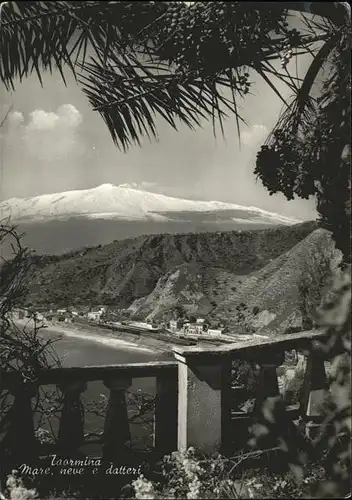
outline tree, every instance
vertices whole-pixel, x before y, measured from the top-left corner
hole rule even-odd
[[[286,457],[287,462],[296,479],[298,484],[303,484],[307,471],[307,463],[319,457],[324,457],[322,464],[326,475],[323,481],[318,479],[311,485],[312,489],[308,498],[349,498],[351,489],[351,362],[351,277],[350,270],[346,269],[337,276],[332,291],[318,312],[318,325],[329,334],[328,340],[317,344],[317,352],[331,362],[331,391],[325,403],[323,422],[319,429],[318,435],[313,440],[305,440],[305,450],[302,449],[302,440],[297,429],[292,436],[285,432],[285,406],[280,399],[266,401],[263,408],[263,421],[258,425],[253,426],[253,439],[252,443],[261,446],[261,441],[269,436],[279,440],[279,446],[283,452],[282,461]]]
[[[350,234],[351,213],[350,202],[351,188],[350,153],[351,131],[351,62],[350,58],[351,46],[351,24],[335,25],[326,21],[319,24],[312,21],[306,21],[310,25],[328,34],[327,40],[315,58],[291,106],[284,111],[272,133],[257,155],[255,173],[260,178],[271,194],[281,192],[290,200],[296,196],[307,199],[313,194],[317,199],[317,207],[323,227],[331,230],[338,249],[342,251],[345,263],[351,263]],[[320,94],[314,98],[312,94],[317,80],[323,70],[328,72],[323,82]]]
[[[65,82],[64,70],[68,69],[77,79],[94,109],[100,113],[117,145],[125,149],[134,142],[139,143],[141,136],[157,136],[154,115],[159,114],[176,130],[180,121],[193,128],[205,118],[219,121],[221,128],[223,119],[229,112],[235,114],[240,122],[237,99],[247,95],[252,84],[249,80],[249,67],[257,72],[278,93],[271,80],[273,75],[292,87],[292,77],[273,69],[271,61],[278,58],[288,39],[293,48],[305,53],[319,37],[315,34],[304,35],[289,27],[286,21],[287,10],[284,4],[279,8],[273,4],[247,4],[240,2],[196,2],[189,8],[185,2],[58,2],[7,2],[2,7],[0,42],[3,56],[0,65],[0,77],[6,88],[14,88],[16,83],[35,71],[42,83],[42,71],[52,71],[56,66]],[[227,88],[233,93],[231,98],[222,96],[222,88]]]
[[[177,305],[175,308],[175,318],[178,319],[182,319],[184,318],[186,313],[184,307],[180,305]]]
[[[21,442],[16,445],[14,439],[20,440],[20,436],[14,434],[15,422],[19,420],[12,410],[12,405],[9,405],[9,396],[14,390],[16,394],[21,390],[29,390],[35,386],[38,380],[38,375],[41,370],[55,363],[59,365],[59,360],[49,347],[54,341],[42,339],[38,334],[41,328],[40,322],[33,318],[32,328],[22,327],[17,324],[13,317],[14,310],[26,292],[26,278],[29,264],[28,255],[28,250],[22,246],[21,239],[16,230],[8,221],[0,221],[0,247],[2,251],[6,245],[13,249],[12,258],[6,259],[1,256],[0,263],[0,365],[1,369],[0,388],[0,484],[6,473],[10,472],[16,462],[20,459],[19,454],[22,453],[22,459],[32,452],[34,442]],[[18,385],[11,388],[3,382],[8,372],[18,372]],[[36,403],[40,418],[43,419],[44,409],[43,402],[46,392],[41,388],[39,397]]]
[[[197,319],[194,315],[190,315],[188,318],[189,322],[193,324],[195,324],[197,320]]]

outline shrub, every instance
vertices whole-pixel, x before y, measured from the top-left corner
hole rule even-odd
[[[219,455],[211,459],[206,460],[196,455],[194,448],[190,448],[184,452],[174,452],[169,456],[165,456],[160,466],[162,478],[159,482],[153,482],[141,476],[131,484],[134,490],[135,499],[160,499],[183,498],[187,499],[206,498],[223,498],[222,493],[227,485],[230,489],[234,484],[226,475],[226,461]]]
[[[37,492],[33,489],[27,489],[24,485],[22,479],[17,476],[17,471],[13,470],[11,474],[7,477],[6,486],[6,497],[0,493],[2,500],[30,500],[38,498]]]
[[[324,476],[324,471],[319,462],[312,464],[307,471],[307,477],[303,485],[298,488],[292,473],[288,471],[273,474],[268,468],[254,469],[247,470],[239,465],[248,459],[258,457],[257,453],[247,453],[228,458],[217,455],[206,458],[196,453],[193,448],[189,448],[185,453],[175,452],[163,459],[157,471],[161,480],[155,480],[155,476],[147,478],[142,475],[134,481],[130,487],[126,489],[123,498],[152,499],[192,499],[199,498],[212,499],[269,498],[295,498],[304,497],[310,484],[315,481],[320,481]]]
[[[324,357],[332,357],[330,375],[331,391],[325,405],[324,421],[319,430],[318,436],[311,442],[305,443],[305,449],[302,453],[302,440],[296,439],[298,434],[289,435],[280,423],[284,412],[284,405],[278,400],[266,401],[263,410],[263,420],[261,424],[252,428],[254,436],[252,443],[259,447],[263,436],[278,439],[281,447],[285,452],[288,465],[295,476],[297,483],[301,484],[305,480],[307,464],[313,457],[322,456],[325,450],[330,450],[322,463],[326,476],[324,481],[318,480],[312,486],[312,492],[314,497],[341,497],[350,492],[351,476],[351,368],[350,360],[351,352],[351,276],[348,270],[338,276],[330,297],[323,305],[317,316],[317,324],[324,329],[329,337],[328,343],[320,343],[319,347]],[[343,349],[343,354],[335,355]]]

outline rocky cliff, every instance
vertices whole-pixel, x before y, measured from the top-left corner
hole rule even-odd
[[[54,305],[71,305],[75,303],[111,304],[117,307],[129,307],[134,301],[150,295],[155,289],[155,295],[160,295],[164,280],[174,279],[178,286],[177,290],[182,289],[182,283],[190,281],[184,293],[191,293],[188,289],[212,290],[202,302],[205,313],[210,307],[221,306],[216,299],[217,287],[221,298],[228,295],[228,287],[235,287],[240,278],[261,269],[273,260],[289,250],[311,233],[316,227],[316,223],[305,223],[292,226],[260,230],[194,234],[166,234],[154,236],[144,236],[120,241],[59,256],[33,256],[31,262],[32,266],[29,278],[29,292],[26,299],[26,303]],[[148,311],[150,306],[142,304]]]
[[[161,278],[152,292],[146,297],[135,301],[129,309],[134,316],[151,320],[167,318],[180,312],[182,307],[185,313],[207,318],[215,325],[224,324],[230,333],[240,333],[257,332],[265,335],[284,333],[293,329],[311,328],[314,321],[314,311],[320,302],[327,283],[337,266],[341,257],[340,252],[336,251],[329,232],[322,229],[317,229],[286,252],[272,260],[260,269],[244,275],[222,269],[201,264],[183,264]]]

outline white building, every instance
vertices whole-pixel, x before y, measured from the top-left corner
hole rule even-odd
[[[189,328],[190,324],[189,322],[185,322],[183,326],[183,331],[184,333],[188,333]]]
[[[193,334],[197,334],[198,332],[197,325],[194,323],[185,323],[184,326],[184,333]]]
[[[207,332],[207,334],[211,336],[218,337],[222,335],[222,330],[220,329],[208,329]]]
[[[101,316],[102,313],[99,311],[91,311],[87,313],[87,319],[90,320],[96,321],[100,320]]]
[[[173,334],[174,333],[177,331],[177,321],[175,320],[170,320],[170,330]]]
[[[149,323],[137,321],[130,321],[129,324],[136,327],[146,329],[151,329],[154,327]]]

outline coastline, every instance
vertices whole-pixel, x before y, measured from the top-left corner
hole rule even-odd
[[[52,322],[50,323],[44,323],[39,335],[44,337],[46,331],[59,337],[65,336],[102,344],[112,348],[131,350],[135,350],[141,352],[147,352],[151,354],[155,354],[159,352],[164,352],[166,351],[157,346],[149,345],[149,342],[144,342],[149,339],[135,339],[142,342],[133,342],[134,339],[125,340],[123,332],[118,336],[107,330],[99,331],[99,329],[91,326],[72,325],[63,327],[59,322]],[[29,319],[17,319],[13,322],[20,327],[24,327],[33,328],[33,320]]]

